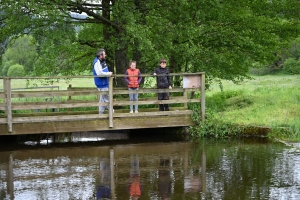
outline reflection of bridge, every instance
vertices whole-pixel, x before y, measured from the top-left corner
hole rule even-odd
[[[42,196],[46,199],[51,196],[52,198],[61,195],[66,195],[64,199],[69,199],[67,195],[78,193],[72,199],[92,199],[90,198],[79,198],[85,196],[93,196],[95,186],[101,182],[106,184],[110,187],[111,199],[128,199],[126,188],[132,168],[131,162],[133,157],[138,155],[139,166],[139,171],[144,187],[143,195],[154,199],[160,183],[160,180],[170,180],[163,183],[170,184],[173,189],[172,193],[182,197],[192,193],[199,198],[201,192],[205,192],[206,188],[206,155],[204,150],[197,156],[198,160],[192,159],[195,155],[190,151],[194,148],[191,143],[180,142],[167,144],[159,143],[127,145],[104,146],[77,148],[48,148],[7,151],[0,152],[0,181],[7,187],[0,189],[8,197],[19,197],[23,194],[31,195],[32,199],[38,196]],[[101,162],[106,161],[107,168],[101,170]],[[166,165],[161,164],[162,158]]]
[[[108,92],[101,93],[108,93],[110,98],[110,103],[99,103],[97,98],[100,92],[96,88],[72,87],[71,85],[65,90],[53,90],[49,91],[41,90],[19,90],[17,91],[12,89],[13,82],[21,78],[3,78],[3,92],[0,92],[0,109],[4,114],[0,118],[0,135],[8,135],[42,133],[76,132],[81,131],[112,130],[118,130],[165,127],[179,127],[192,125],[191,115],[192,111],[187,109],[187,103],[199,103],[201,106],[201,115],[203,121],[205,114],[205,77],[204,73],[195,73],[191,74],[170,74],[171,77],[182,82],[182,87],[176,87],[171,90],[167,89],[158,89],[142,87],[136,92],[140,94],[138,102],[133,102],[128,100],[128,92],[127,88],[118,88],[110,87]],[[158,92],[171,92],[170,99],[162,102],[170,105],[170,111],[159,112],[155,105],[163,103],[156,97]],[[50,80],[52,79],[89,78],[93,83],[92,76],[79,76],[75,77],[48,77],[22,78],[25,79],[45,79]],[[136,104],[140,105],[139,112],[130,114],[126,107],[131,104]],[[98,115],[97,106],[107,106],[110,108],[108,113]],[[109,77],[110,85],[113,85],[113,78],[124,78],[124,75],[114,75],[113,77]],[[141,75],[144,77],[150,77],[150,75]],[[196,93],[196,95],[189,95],[189,93]],[[196,96],[199,98],[189,98],[192,96]],[[115,113],[111,112],[115,107]]]

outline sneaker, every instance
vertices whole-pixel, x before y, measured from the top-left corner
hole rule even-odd
[[[138,113],[137,109],[136,111],[135,109],[135,113]]]
[[[133,113],[132,109],[130,112],[131,113]]]

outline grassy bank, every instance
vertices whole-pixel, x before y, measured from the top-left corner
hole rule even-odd
[[[253,80],[247,80],[238,85],[228,81],[222,81],[223,92],[218,82],[212,84],[211,89],[206,92],[207,110],[213,113],[214,120],[222,121],[225,125],[226,123],[248,126],[257,126],[270,127],[273,131],[270,135],[281,139],[296,140],[300,140],[300,75],[270,75],[266,76],[252,76]]]

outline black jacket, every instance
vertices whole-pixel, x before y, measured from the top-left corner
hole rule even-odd
[[[157,88],[168,88],[172,85],[171,80],[169,75],[170,73],[169,69],[165,68],[163,68],[159,66],[159,67],[155,69],[153,73],[156,73],[158,75],[164,75],[165,73],[165,76],[159,76],[155,77],[157,78]]]

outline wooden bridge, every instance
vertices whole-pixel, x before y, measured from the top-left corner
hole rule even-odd
[[[128,96],[129,92],[127,88],[123,88],[113,87],[113,80],[117,78],[124,79],[124,75],[114,75],[109,77],[110,88],[108,92],[99,92],[96,87],[73,87],[70,84],[67,89],[61,90],[56,90],[50,87],[46,90],[39,87],[33,87],[18,89],[12,88],[12,82],[22,79],[30,81],[38,81],[65,79],[87,79],[93,82],[93,76],[28,77],[2,77],[3,83],[3,89],[0,93],[0,135],[36,134],[47,133],[77,132],[82,131],[117,130],[170,127],[181,127],[193,125],[191,115],[193,111],[188,109],[188,103],[198,103],[201,108],[201,116],[203,121],[205,116],[205,73],[200,73],[192,73],[170,74],[171,78],[180,81],[182,86],[171,89],[157,89],[154,87],[147,87],[145,84],[140,87],[138,91],[129,91],[133,93],[139,93],[139,101],[129,101]],[[164,100],[163,103],[170,104],[170,111],[158,111],[157,105],[163,102],[157,99],[157,93],[161,92],[170,92],[170,100]],[[109,93],[110,103],[105,103],[99,102],[98,97],[100,93],[105,94]],[[128,104],[139,104],[139,113],[129,113]],[[98,106],[109,106],[110,109],[103,114],[98,114]],[[142,77],[151,79],[152,75],[142,75]],[[198,98],[191,98],[191,96],[195,96]]]

